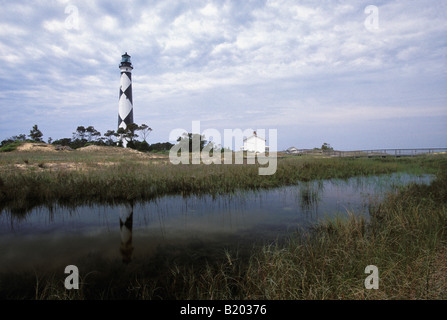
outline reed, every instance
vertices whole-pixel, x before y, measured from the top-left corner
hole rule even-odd
[[[154,276],[150,265],[137,269],[107,270],[100,276],[92,274],[75,295],[66,292],[60,284],[61,279],[56,277],[25,279],[21,276],[4,278],[3,287],[18,288],[15,297],[41,299],[113,299],[120,298],[143,299],[396,299],[447,299],[447,161],[445,157],[432,157],[397,159],[337,159],[289,158],[279,159],[277,173],[273,176],[259,176],[255,165],[187,165],[173,166],[168,163],[136,158],[102,158],[102,164],[98,164],[98,159],[78,159],[76,170],[52,170],[48,160],[27,155],[28,164],[17,158],[1,158],[0,199],[3,206],[25,211],[31,206],[55,202],[61,202],[73,205],[88,202],[143,200],[167,194],[224,193],[242,189],[267,188],[317,179],[344,178],[359,175],[375,175],[400,171],[415,173],[434,173],[438,177],[429,185],[410,185],[388,195],[384,201],[372,209],[369,219],[350,213],[319,223],[309,233],[298,232],[285,242],[276,242],[254,248],[247,257],[235,249],[228,249],[211,262],[200,260],[192,266],[166,262],[166,274]],[[379,268],[379,290],[365,289],[364,282],[367,275],[363,271],[368,264]],[[29,290],[29,281],[34,281],[34,290],[20,296],[20,283]],[[312,190],[303,190],[303,195],[313,200]],[[26,168],[17,170],[18,162]]]
[[[384,174],[398,171],[434,173],[438,170],[438,162],[447,161],[445,156],[435,160],[422,158],[384,160],[368,159],[346,159],[340,158],[324,159],[300,157],[279,159],[276,174],[269,176],[259,176],[258,165],[237,164],[227,165],[220,164],[204,165],[172,165],[167,160],[153,159],[133,155],[109,154],[67,153],[58,155],[59,159],[52,159],[48,153],[2,153],[0,159],[0,207],[17,211],[25,211],[37,205],[49,205],[56,203],[67,205],[75,205],[93,203],[112,203],[126,201],[143,201],[171,194],[216,194],[233,192],[237,190],[267,188],[296,184],[299,181],[309,181],[317,179],[344,178],[355,176]]]
[[[122,267],[118,270],[111,264],[104,263],[100,265],[110,265],[110,270],[104,270],[102,276],[92,275],[75,295],[64,290],[60,284],[61,279],[50,277],[35,280],[35,293],[30,292],[31,298],[46,299],[215,299],[312,300],[337,299],[414,299],[443,300],[447,299],[447,189],[447,170],[439,173],[436,180],[429,185],[410,185],[390,195],[372,212],[369,220],[352,212],[329,220],[324,220],[307,233],[297,232],[284,243],[276,242],[253,248],[247,257],[236,249],[225,249],[218,258],[208,262],[201,260],[192,265],[184,265],[167,260],[164,275],[153,277],[153,271],[150,266],[130,268]],[[379,270],[379,289],[365,289],[364,281],[367,276],[364,272],[366,265],[376,265]],[[11,285],[18,286],[18,278],[10,277]]]
[[[442,171],[430,186],[418,185],[411,185],[397,194],[390,194],[377,210],[371,213],[371,221],[352,213],[319,223],[308,235],[299,234],[289,239],[286,245],[274,244],[267,245],[253,254],[244,269],[240,266],[219,266],[212,271],[207,270],[205,279],[195,279],[195,284],[187,281],[188,285],[201,289],[197,295],[193,289],[188,298],[204,298],[207,292],[215,288],[224,287],[229,278],[237,283],[232,286],[238,289],[230,295],[226,290],[214,290],[211,295],[215,299],[327,299],[447,299],[447,266],[445,262],[447,251],[447,171]],[[379,270],[379,290],[367,290],[363,284],[366,277],[364,270],[367,265],[376,265]],[[215,283],[215,278],[225,278],[219,284]]]

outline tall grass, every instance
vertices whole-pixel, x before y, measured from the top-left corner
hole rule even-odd
[[[23,155],[12,157],[9,152],[6,159],[0,159],[0,200],[3,208],[10,208],[17,211],[26,210],[36,205],[49,205],[56,202],[68,205],[76,205],[93,202],[108,203],[124,201],[137,201],[148,200],[168,194],[215,194],[231,192],[242,189],[269,188],[294,184],[298,181],[309,181],[317,179],[344,178],[361,175],[375,175],[399,171],[424,172],[437,172],[438,161],[446,161],[446,158],[438,159],[385,159],[381,160],[369,159],[333,159],[297,158],[279,159],[276,174],[269,176],[259,176],[258,165],[237,164],[229,165],[173,165],[168,162],[138,157],[110,155],[92,156],[88,154],[83,157],[69,154],[58,161],[71,161],[74,165],[74,169],[53,169],[49,164],[50,159],[48,155]],[[20,163],[22,168],[18,169],[16,163]]]
[[[370,220],[352,213],[319,223],[309,233],[295,233],[284,243],[277,242],[254,247],[250,255],[246,256],[236,249],[228,249],[222,252],[218,258],[208,262],[201,260],[191,266],[168,262],[163,275],[153,279],[150,265],[137,269],[110,270],[117,280],[114,284],[102,285],[114,276],[98,278],[94,274],[73,297],[51,278],[45,285],[38,282],[37,299],[98,299],[121,298],[143,299],[264,299],[275,300],[304,299],[308,300],[337,299],[447,299],[447,170],[442,170],[430,185],[409,185],[396,193],[392,193],[372,212]],[[364,283],[367,276],[364,272],[367,265],[376,265],[379,271],[379,289],[366,289]]]
[[[45,167],[21,170],[15,169],[13,159],[5,162],[0,177],[0,200],[2,205],[25,210],[30,206],[60,201],[72,204],[87,202],[140,200],[171,193],[209,193],[230,192],[237,189],[271,187],[316,179],[335,178],[406,171],[413,173],[436,173],[438,178],[429,185],[411,185],[391,194],[379,205],[374,207],[368,220],[354,213],[321,222],[308,233],[297,233],[284,243],[277,242],[254,248],[248,257],[230,248],[212,261],[201,260],[192,265],[178,265],[167,261],[162,275],[150,265],[118,269],[110,264],[110,270],[100,275],[88,275],[88,281],[82,281],[81,289],[75,293],[65,291],[58,277],[23,279],[19,276],[4,278],[3,287],[17,288],[19,283],[24,283],[24,288],[33,289],[24,296],[37,299],[107,299],[112,298],[161,299],[447,299],[447,186],[447,162],[445,156],[407,159],[320,159],[302,158],[280,159],[276,176],[259,176],[255,165],[184,165],[154,164],[140,159],[131,161],[119,160],[106,166],[97,166],[94,161],[78,170],[49,170]],[[364,282],[366,276],[364,270],[367,265],[376,265],[379,270],[379,289],[365,289]],[[34,158],[28,157],[29,163],[36,163]],[[34,289],[27,284],[34,282]]]
[[[371,216],[371,220],[367,222],[364,217],[353,214],[320,223],[307,235],[301,234],[291,237],[286,245],[273,244],[265,246],[253,254],[245,268],[226,263],[213,268],[208,266],[200,279],[189,277],[186,282],[190,289],[188,298],[243,299],[447,299],[447,175],[445,170],[439,174],[437,180],[429,186],[421,185],[412,185],[397,194],[391,194]],[[376,265],[379,271],[379,289],[366,289],[364,283],[366,276],[364,270],[367,265]],[[232,283],[233,290],[229,290],[227,282]]]

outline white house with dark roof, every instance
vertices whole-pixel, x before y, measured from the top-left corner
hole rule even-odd
[[[245,151],[260,153],[264,153],[266,152],[266,148],[268,148],[266,145],[266,139],[262,138],[257,135],[256,131],[254,131],[252,136],[248,137],[243,140],[243,145],[242,150]]]

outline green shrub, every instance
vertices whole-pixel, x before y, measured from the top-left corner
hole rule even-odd
[[[0,152],[10,152],[16,150],[18,146],[20,146],[23,142],[18,140],[7,144],[0,148]]]

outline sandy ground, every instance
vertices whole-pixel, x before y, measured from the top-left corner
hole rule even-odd
[[[50,162],[44,162],[46,163],[38,164],[14,164],[14,167],[18,169],[24,170],[28,170],[32,168],[35,170],[43,170],[47,169],[54,170],[66,170],[70,171],[73,170],[77,170],[88,167],[86,165],[81,163],[67,162],[54,163]]]
[[[72,153],[81,154],[86,153],[90,154],[95,153],[99,154],[124,156],[129,155],[134,159],[136,158],[146,163],[147,160],[167,159],[167,155],[145,153],[132,149],[128,149],[116,147],[100,146],[92,145],[74,150],[69,148],[67,149],[62,147],[44,143],[25,143],[18,147],[15,152],[22,153],[44,152],[47,153]],[[95,164],[76,161],[52,161],[44,160],[42,162],[28,161],[13,164],[16,169],[27,170],[31,169],[40,171],[41,170],[81,170],[90,167],[95,166]],[[115,162],[101,161],[96,164],[96,166],[101,167],[113,165]],[[151,161],[147,163],[156,164]]]
[[[38,151],[53,152],[57,152],[56,147],[52,145],[44,143],[24,143],[24,144],[16,148],[18,149],[15,150],[20,151]]]
[[[88,161],[83,162],[79,156],[73,157],[73,162],[69,156],[66,161],[62,158],[56,161],[48,159],[40,161],[35,160],[30,156],[32,161],[24,160],[14,164],[15,169],[27,170],[31,169],[36,170],[81,170],[89,168],[98,168],[112,165],[116,163],[116,159],[125,159],[128,155],[130,160],[135,161],[150,165],[159,165],[166,164],[170,161],[168,155],[141,152],[133,149],[107,146],[100,146],[92,145],[76,149],[71,149],[44,143],[25,143],[17,148],[15,152],[26,154],[27,153],[41,152],[50,153],[71,153],[79,155],[85,154]],[[86,156],[94,154],[99,156],[97,161],[93,160],[97,158]],[[284,155],[279,153],[275,155],[280,158]],[[269,158],[274,157],[275,153],[270,153]]]
[[[110,153],[125,154],[130,154],[145,158],[158,159],[167,158],[167,156],[165,155],[156,154],[140,152],[140,151],[128,148],[113,147],[107,146],[103,146],[89,145],[91,146],[84,147],[74,150],[74,152],[90,152],[107,153],[112,154]]]
[[[42,151],[45,152],[101,152],[111,154],[111,153],[124,154],[131,154],[139,156],[147,157],[152,158],[166,158],[166,156],[157,154],[145,153],[133,149],[127,148],[114,147],[104,146],[100,146],[92,145],[74,150],[67,150],[62,147],[44,143],[25,143],[18,147],[15,151],[24,152]]]

